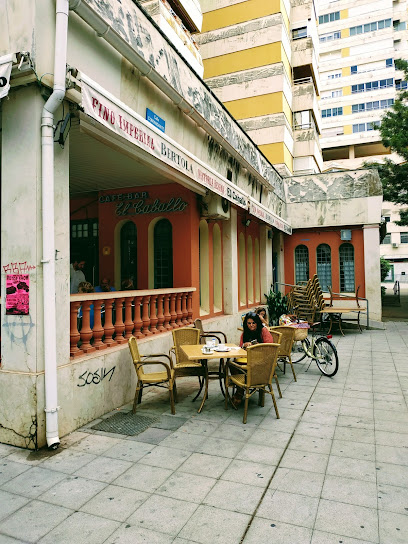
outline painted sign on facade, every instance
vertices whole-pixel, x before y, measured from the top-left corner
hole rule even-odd
[[[271,212],[265,207],[256,201],[250,198],[250,203],[249,210],[250,214],[260,219],[266,223],[288,234],[292,234],[292,229],[290,225],[277,216]]]
[[[146,108],[146,120],[150,122],[152,124],[157,128],[163,132],[165,132],[165,121],[151,110],[148,108]]]
[[[29,315],[29,274],[18,274],[14,275],[8,274],[6,276],[6,315]]]
[[[107,194],[103,194],[98,197],[101,204],[110,203],[115,203],[115,214],[118,216],[135,215],[139,215],[159,213],[182,212],[187,208],[188,203],[178,196],[169,198],[168,200],[163,201],[157,198],[149,198],[149,192],[125,192],[127,193]]]

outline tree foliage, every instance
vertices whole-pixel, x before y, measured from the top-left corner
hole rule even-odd
[[[365,164],[366,167],[374,167],[378,170],[382,183],[384,200],[398,204],[408,205],[408,94],[408,90],[401,90],[398,95],[393,105],[383,116],[381,120],[381,125],[378,129],[380,132],[383,145],[399,155],[403,162],[396,163],[389,159],[385,159],[383,163],[373,163]],[[408,62],[400,59],[395,61],[395,68],[404,72],[404,79],[408,81]],[[408,225],[408,210],[400,212],[400,221],[396,224],[403,225]]]
[[[381,278],[381,282],[383,282],[388,274],[391,268],[391,263],[383,257],[380,257],[380,264]]]

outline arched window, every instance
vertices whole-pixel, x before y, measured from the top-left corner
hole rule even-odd
[[[354,248],[352,244],[348,243],[345,243],[340,246],[339,251],[340,275],[340,292],[348,292],[350,293],[355,291],[355,277],[354,254]]]
[[[303,281],[307,281],[309,278],[309,255],[308,248],[304,245],[298,245],[295,249],[295,283]]]
[[[245,246],[245,238],[242,232],[239,234],[238,253],[239,279],[239,299],[241,306],[246,306],[247,302],[246,277],[246,269]]]
[[[213,296],[214,312],[222,311],[223,306],[222,301],[222,262],[221,239],[221,230],[219,224],[214,224],[213,231]]]
[[[120,232],[121,261],[121,282],[128,278],[132,280],[135,290],[137,287],[137,230],[135,225],[132,221],[128,221],[123,226]]]
[[[208,224],[205,220],[201,220],[199,226],[199,261],[200,283],[200,303],[201,315],[210,312],[209,287],[209,241]]]
[[[331,269],[331,249],[329,245],[325,244],[320,244],[317,248],[317,274],[322,290],[328,292],[328,286],[332,286]]]
[[[253,270],[253,247],[252,240],[251,236],[247,236],[247,266],[248,288],[248,304],[254,303],[254,284],[253,279],[254,281]]]
[[[161,219],[154,225],[154,288],[173,288],[173,260],[172,237],[172,226],[169,220],[165,219]]]

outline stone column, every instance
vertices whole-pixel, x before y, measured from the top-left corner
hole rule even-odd
[[[370,320],[381,321],[382,308],[381,301],[381,290],[380,255],[379,228],[379,224],[363,225],[364,253],[365,287],[365,296],[369,302],[369,316]]]
[[[269,231],[272,236],[272,229],[266,225],[261,225],[260,230],[260,277],[261,297],[261,301],[264,301],[264,294],[269,292],[273,279],[272,252],[272,238],[269,238]]]
[[[17,315],[6,315],[3,307],[1,314],[2,348],[2,363],[0,371],[0,398],[8,399],[0,404],[0,441],[28,448],[42,447],[45,442],[43,321],[42,247],[41,190],[41,114],[44,101],[35,85],[11,91],[8,98],[2,101],[2,151],[1,171],[2,187],[1,244],[1,291],[6,294],[6,275],[12,273],[29,273],[29,314],[25,316]],[[56,293],[58,338],[57,343],[57,365],[69,362],[69,340],[70,320],[69,287],[69,146],[68,139],[64,149],[55,145],[55,206],[56,252]],[[61,118],[62,109],[56,115]],[[7,301],[3,295],[2,305]]]
[[[224,310],[225,314],[236,314],[238,311],[238,263],[237,240],[237,210],[231,207],[231,216],[230,220],[225,222],[223,226],[223,268]]]

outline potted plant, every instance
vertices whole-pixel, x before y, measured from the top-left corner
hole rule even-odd
[[[266,299],[266,303],[268,308],[269,321],[270,325],[277,325],[279,320],[280,315],[287,313],[287,297],[282,295],[281,291],[274,292],[271,286],[269,293],[264,295]]]

